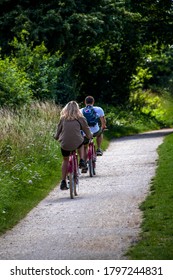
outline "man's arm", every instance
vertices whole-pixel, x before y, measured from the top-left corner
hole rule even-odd
[[[103,117],[100,117],[101,125],[101,127],[103,130],[106,129],[106,121],[105,116],[101,116]]]

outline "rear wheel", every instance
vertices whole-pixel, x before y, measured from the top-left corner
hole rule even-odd
[[[77,188],[79,185],[79,178],[78,174],[75,174],[74,183],[74,195],[77,196],[78,195],[77,192]]]
[[[75,198],[73,197],[78,195],[77,190],[78,185],[79,187],[79,181],[78,174],[75,174],[75,175],[72,173],[70,173],[69,176],[69,181],[70,195],[71,199]]]
[[[70,194],[71,199],[75,198],[74,197],[75,182],[74,178],[74,174],[72,173],[70,173],[69,176],[69,180]]]
[[[93,175],[96,175],[96,163],[97,162],[93,161]]]
[[[92,177],[96,174],[93,173],[95,172],[93,164],[93,160],[91,159],[90,158],[88,162],[89,168],[89,173],[90,177]]]

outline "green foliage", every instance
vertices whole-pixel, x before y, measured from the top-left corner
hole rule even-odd
[[[69,63],[63,64],[63,65],[59,67],[58,75],[57,80],[57,86],[55,99],[56,103],[61,104],[65,104],[70,101],[73,100],[77,100],[79,95],[79,89],[75,80],[75,78],[73,78],[73,75],[71,67]]]
[[[157,119],[154,117],[152,117],[147,114],[143,113],[139,110],[133,110],[132,106],[131,105],[112,107],[114,106],[105,106],[103,105],[105,111],[107,123],[107,125],[110,131],[109,132],[112,137],[118,137],[126,135],[130,135],[144,131],[154,129],[159,129],[162,124],[158,123]]]
[[[173,76],[172,72],[173,68],[173,50],[172,46],[164,46],[164,45],[158,50],[157,50],[150,52],[150,55],[147,62],[149,68],[152,75],[152,77],[149,81],[148,83],[150,87],[161,88],[168,91],[169,92],[173,95]]]
[[[130,99],[130,103],[133,109],[133,110],[141,112],[143,114],[147,115],[161,123],[166,123],[166,121],[165,117],[166,111],[164,107],[162,98],[160,97],[150,90],[146,91],[139,90],[137,91],[131,95]]]
[[[60,177],[60,166],[61,162],[59,144],[54,140],[53,136],[59,117],[59,108],[53,104],[49,103],[36,103],[29,106],[25,106],[19,110],[14,112],[11,110],[5,109],[1,109],[0,114],[1,121],[0,126],[1,133],[0,138],[0,221],[0,232],[2,232],[16,223],[20,219],[46,195],[55,184]]]
[[[111,1],[101,8],[100,15],[104,21],[104,26],[102,26],[102,36],[97,36],[97,40],[92,44],[82,45],[73,57],[73,71],[76,75],[78,79],[77,84],[80,91],[80,100],[83,99],[86,94],[91,94],[102,102],[108,101],[107,100],[108,95],[111,104],[123,103],[128,100],[129,94],[129,84],[131,80],[131,75],[136,67],[139,56],[139,36],[137,31],[137,20],[140,15],[135,15],[127,12],[123,9],[118,7],[114,1],[114,5]],[[129,48],[129,43],[131,44],[131,48]]]
[[[136,73],[132,75],[132,78],[130,86],[131,91],[136,91],[134,90],[142,89],[147,81],[151,79],[153,77],[150,70],[148,69],[150,68],[146,68],[138,66],[137,65],[136,72]]]
[[[131,82],[131,92],[130,101],[133,108],[145,114],[149,114],[150,116],[155,118],[164,125],[170,125],[172,117],[169,112],[170,104],[172,104],[173,85],[172,80],[172,60],[173,56],[172,47],[163,45],[158,48],[158,44],[154,44],[152,45],[145,45],[142,50],[143,56],[141,61],[140,66],[138,66]]]
[[[10,56],[0,60],[0,91],[0,105],[9,105],[13,106],[20,105],[27,103],[33,99],[46,100],[54,100],[59,103],[66,98],[63,96],[64,91],[61,91],[62,83],[60,83],[61,78],[66,79],[66,83],[69,84],[68,78],[66,73],[62,70],[68,68],[60,65],[61,56],[59,52],[57,52],[51,55],[47,50],[44,44],[34,46],[33,42],[28,41],[29,35],[27,31],[23,30],[18,39],[16,36],[10,44],[13,48],[13,52]],[[69,94],[69,100],[72,96],[71,92]]]
[[[11,59],[11,61],[8,57],[3,60],[4,59],[0,58],[0,105],[3,106],[13,106],[26,104],[31,101],[32,96],[32,92],[30,86],[31,86],[31,82],[24,70],[18,67],[17,61],[16,58]]]
[[[32,3],[32,5],[25,1],[23,2],[19,1],[18,5],[13,4],[11,8],[6,6],[1,15],[0,30],[4,31],[8,26],[9,30],[7,40],[5,31],[3,34],[4,42],[7,44],[10,38],[14,37],[18,38],[24,29],[30,35],[27,47],[34,50],[30,42],[40,46],[43,41],[50,52],[55,54],[59,50],[62,55],[60,76],[57,81],[61,83],[57,87],[58,93],[54,94],[54,89],[50,92],[47,81],[52,79],[45,74],[47,68],[53,68],[50,60],[46,62],[42,55],[41,49],[40,60],[32,61],[36,66],[30,74],[33,83],[32,88],[34,96],[38,98],[43,96],[47,98],[54,97],[60,101],[66,99],[58,96],[61,89],[67,98],[76,96],[81,100],[92,90],[94,96],[99,96],[101,101],[105,102],[109,95],[111,103],[122,103],[129,98],[129,85],[132,73],[136,66],[139,55],[139,41],[138,27],[137,23],[140,15],[125,10],[125,1],[111,1],[92,1],[85,3],[82,1],[50,1],[47,3],[41,1]],[[22,50],[18,50],[18,54],[22,56],[26,48],[23,43]],[[62,74],[64,70],[70,78],[69,82]],[[90,58],[90,53],[96,53],[96,57]],[[45,63],[48,63],[50,67],[46,67]],[[9,45],[5,51],[9,51]],[[30,59],[26,65],[30,65]],[[42,77],[38,80],[38,74]],[[32,58],[30,52],[28,57]],[[102,56],[98,55],[101,51]],[[15,26],[12,25],[15,20]],[[130,42],[131,48],[128,47]],[[17,42],[18,47],[20,42]]]
[[[83,100],[86,95],[91,94],[102,102],[107,102],[108,98],[111,104],[123,104],[129,100],[130,90],[138,89],[139,87],[147,89],[157,85],[163,87],[168,84],[167,91],[172,91],[172,58],[171,47],[168,54],[162,48],[172,44],[172,1],[128,1],[99,0],[85,2],[80,0],[72,1],[68,0],[64,1],[16,1],[9,0],[0,2],[0,30],[1,34],[0,43],[2,50],[2,56],[7,55],[11,59],[11,50],[15,51],[13,56],[17,61],[18,71],[25,72],[34,98],[43,100],[52,99],[59,103],[65,103],[71,99]],[[162,55],[156,58],[156,46],[162,50]]]
[[[48,100],[52,99],[55,100],[57,92],[56,93],[57,87],[57,78],[59,71],[59,67],[57,67],[61,56],[58,51],[52,55],[48,53],[47,49],[43,43],[34,47],[32,42],[30,42],[28,38],[29,36],[28,32],[23,29],[19,39],[15,37],[13,41],[9,44],[14,47],[14,55],[16,58],[17,63],[19,68],[23,69],[26,73],[30,81],[32,81],[31,86],[32,91],[35,98],[43,100]]]
[[[141,59],[136,69],[136,72],[133,74],[130,88],[133,91],[140,88],[141,89],[156,89],[164,91],[166,90],[172,94],[173,90],[171,89],[173,88],[172,83],[172,72],[173,66],[172,68],[173,58],[173,50],[172,46],[168,45],[169,46],[163,45],[158,45],[158,41],[156,44],[150,44],[144,45],[141,49]]]
[[[131,0],[129,6],[129,7],[134,13],[139,12],[142,16],[140,21],[139,24],[141,28],[141,32],[144,36],[143,35],[142,40],[143,44],[150,43],[154,43],[159,41],[159,44],[172,44],[173,40],[172,33],[173,23],[172,19],[173,11],[173,5],[172,0],[140,0],[142,1]]]

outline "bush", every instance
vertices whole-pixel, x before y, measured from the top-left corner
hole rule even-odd
[[[34,46],[33,42],[28,42],[28,38],[29,34],[26,30],[22,30],[19,40],[16,36],[10,44],[14,49],[14,53],[18,67],[18,69],[23,69],[27,76],[30,81],[32,81],[30,84],[30,88],[32,91],[34,98],[41,100],[55,100],[57,92],[57,77],[60,69],[57,65],[61,57],[60,52],[56,52],[52,55],[48,52],[46,47],[44,43]]]
[[[166,121],[165,116],[166,110],[165,110],[162,98],[155,93],[150,90],[143,91],[139,89],[139,90],[132,94],[131,95],[130,99],[130,103],[134,111],[137,111],[143,114],[149,116],[147,117],[153,118],[158,122],[164,124]]]
[[[17,106],[29,103],[30,102],[32,97],[31,84],[30,80],[24,70],[18,68],[17,61],[16,59],[5,58],[3,61],[0,57],[0,105],[3,106]]]
[[[14,49],[10,56],[0,60],[0,106],[9,106],[13,107],[20,106],[26,104],[30,102],[34,99],[45,101],[46,100],[56,100],[59,104],[62,98],[60,94],[63,94],[58,92],[58,76],[62,75],[62,68],[60,65],[60,60],[61,56],[59,52],[57,52],[52,55],[48,52],[44,44],[34,46],[33,42],[29,43],[27,37],[29,35],[24,29],[21,34],[21,38],[19,39],[15,37],[10,44]]]

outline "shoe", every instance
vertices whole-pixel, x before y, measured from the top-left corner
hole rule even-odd
[[[87,173],[88,169],[88,167],[84,168],[82,168],[81,173]]]
[[[102,150],[101,149],[97,149],[96,152],[97,157],[98,156],[102,156],[103,154]]]
[[[86,162],[82,159],[80,159],[79,166],[79,168],[86,168],[87,167]]]
[[[68,190],[67,184],[65,180],[62,180],[60,185],[60,189],[63,190]]]

